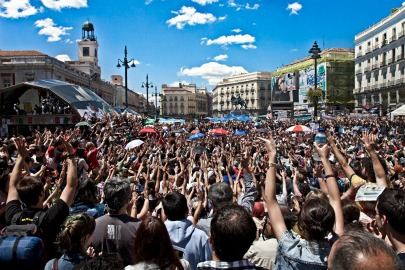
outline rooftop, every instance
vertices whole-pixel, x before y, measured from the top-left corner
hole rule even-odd
[[[0,57],[6,57],[23,56],[47,56],[46,54],[33,50],[14,50],[10,51],[0,50]]]

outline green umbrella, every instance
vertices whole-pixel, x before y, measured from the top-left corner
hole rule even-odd
[[[153,119],[147,119],[144,124],[147,125],[154,124],[155,122],[155,120]]]
[[[85,121],[81,122],[78,122],[75,126],[75,127],[86,126],[91,126],[91,124],[89,122]]]

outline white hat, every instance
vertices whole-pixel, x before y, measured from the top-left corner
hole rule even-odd
[[[208,172],[208,178],[210,178],[213,174],[214,176],[214,170],[213,172],[212,170]]]

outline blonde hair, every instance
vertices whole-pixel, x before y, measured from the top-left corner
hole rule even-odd
[[[81,213],[67,217],[61,230],[57,238],[57,242],[60,250],[63,252],[79,252],[83,250],[85,242],[87,236],[91,235],[95,229],[95,219],[91,216],[85,213]]]

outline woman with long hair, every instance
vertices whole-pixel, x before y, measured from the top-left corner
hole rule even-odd
[[[46,265],[44,269],[47,270],[70,270],[86,261],[88,257],[85,251],[92,253],[88,248],[92,241],[95,228],[95,221],[93,217],[85,213],[82,213],[70,216],[65,221],[61,231],[57,237],[57,243],[61,252],[64,254],[58,259],[51,259]]]
[[[173,246],[172,245],[170,238],[165,225],[160,219],[153,217],[149,217],[143,221],[139,227],[136,233],[134,247],[134,256],[135,258],[134,265],[130,265],[125,268],[126,270],[147,269],[168,269],[172,270],[176,269],[181,270],[190,268],[189,263],[183,259],[179,259],[178,255]]]
[[[74,202],[70,208],[70,214],[82,213],[83,212],[88,214],[96,218],[104,215],[105,207],[104,205],[99,203],[97,196],[97,188],[94,181],[88,178],[79,181],[76,193]]]

